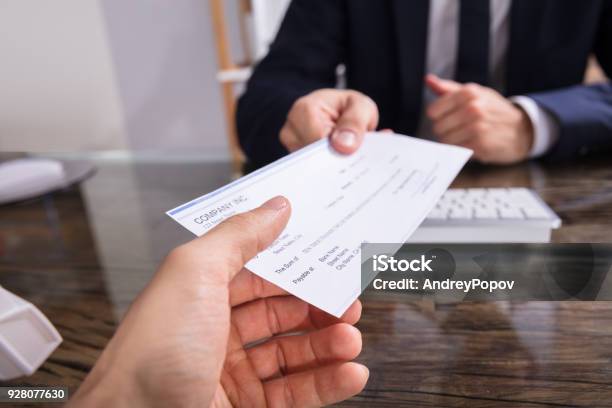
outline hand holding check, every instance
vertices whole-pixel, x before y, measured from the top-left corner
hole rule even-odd
[[[379,117],[377,105],[367,96],[359,92],[351,90],[322,89],[313,92],[297,100],[293,105],[288,115],[287,120],[280,132],[281,143],[291,152],[299,149],[311,143],[331,135],[331,145],[339,152],[345,154],[353,153],[360,147],[365,133],[376,129]]]
[[[361,352],[361,334],[353,325],[360,319],[361,305],[357,300],[339,320],[311,306],[243,268],[244,263],[271,244],[286,226],[291,212],[287,199],[277,197],[250,211],[228,219],[206,234],[172,251],[147,287],[131,307],[112,340],[71,402],[73,406],[155,407],[182,406],[280,406],[289,407],[322,406],[346,399],[362,390],[368,378],[368,368],[351,361]],[[301,334],[289,336],[281,335],[296,332]]]

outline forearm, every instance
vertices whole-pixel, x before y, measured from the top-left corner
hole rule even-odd
[[[344,60],[345,46],[345,13],[343,0],[294,0],[290,4],[278,34],[267,56],[257,65],[237,108],[237,127],[241,146],[252,163],[257,166],[262,165],[284,156],[288,152],[279,142],[279,133],[294,102],[301,97],[317,89],[334,87],[336,83],[336,67]]]
[[[279,133],[294,102],[302,96],[310,92],[312,88],[304,86],[293,88],[287,88],[280,84],[274,85],[267,83],[252,83],[239,101],[236,116],[237,129],[241,146],[246,155],[255,166],[260,166],[273,161],[287,154],[287,150],[279,140]]]
[[[550,157],[556,159],[567,158],[612,147],[612,84],[606,83],[591,86],[582,85],[551,91],[527,95],[554,117],[559,125],[559,139],[549,153]]]

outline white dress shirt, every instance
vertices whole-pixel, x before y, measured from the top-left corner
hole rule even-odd
[[[446,79],[454,79],[458,50],[460,0],[430,0],[426,72],[431,73]],[[491,0],[489,69],[492,87],[501,93],[505,89],[506,57],[510,34],[510,12],[512,0]],[[531,121],[534,131],[534,139],[530,157],[534,158],[545,154],[557,140],[559,131],[557,122],[553,117],[530,98],[525,96],[516,96],[509,99],[523,109]],[[424,106],[419,130],[417,134],[422,137],[432,138],[432,126],[431,122],[424,113],[427,106],[438,97],[425,86],[424,93]]]

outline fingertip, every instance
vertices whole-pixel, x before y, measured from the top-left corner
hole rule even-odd
[[[352,363],[357,366],[356,368],[360,370],[364,380],[364,386],[365,384],[369,378],[369,373],[370,375],[369,369],[368,367],[362,364],[358,363]]]
[[[340,129],[333,132],[331,138],[331,144],[334,149],[340,153],[348,155],[353,153],[358,150],[362,142],[363,136],[352,130],[348,129]]]
[[[355,327],[347,323],[340,323],[332,326],[333,340],[332,345],[332,355],[338,356],[347,360],[351,360],[357,357],[360,353],[362,349],[362,336],[360,331]]]
[[[280,235],[280,231],[285,227],[289,220],[291,213],[291,205],[289,200],[285,197],[281,195],[274,197],[265,202],[259,207],[258,211],[262,210],[268,212],[267,216],[269,221],[275,226],[280,224],[279,228],[274,227],[273,229],[277,231]]]
[[[433,92],[439,96],[442,96],[450,92],[452,92],[458,89],[460,85],[452,80],[443,79],[437,76],[432,74],[428,74],[425,79],[426,84]]]
[[[425,83],[431,88],[438,88],[443,85],[442,84],[442,79],[437,76],[433,74],[427,74],[425,77]]]
[[[341,365],[337,373],[344,383],[342,387],[351,395],[355,395],[361,392],[365,387],[369,378],[369,370],[365,365],[354,362],[348,362]]]
[[[359,299],[354,302],[349,307],[342,316],[341,320],[352,325],[357,323],[361,317],[362,309],[362,304]]]
[[[279,195],[270,199],[261,205],[261,207],[267,209],[275,211],[281,211],[288,207],[290,207],[290,203],[288,199],[283,196]]]
[[[439,77],[434,74],[428,73],[425,77],[425,82],[429,84],[433,83],[437,83],[439,81]]]

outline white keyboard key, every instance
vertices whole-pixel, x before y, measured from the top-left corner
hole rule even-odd
[[[466,197],[471,198],[479,198],[484,197],[488,193],[487,189],[481,188],[472,188],[466,190]]]
[[[509,190],[505,188],[489,188],[488,191],[488,195],[490,196],[503,198],[506,200],[509,194]]]
[[[439,202],[434,209],[444,213],[445,214],[447,214],[453,206],[449,203],[445,203]]]
[[[494,208],[500,205],[499,201],[499,198],[496,198],[492,196],[487,195],[479,200],[479,206],[484,206]]]
[[[442,211],[441,209],[435,208],[428,214],[427,218],[429,219],[436,220],[445,220],[447,217],[447,211]]]
[[[448,189],[444,195],[444,198],[448,200],[457,199],[462,197],[466,195],[466,190],[464,189]]]
[[[513,197],[525,197],[532,198],[531,193],[528,189],[524,188],[513,188],[507,190],[508,194]]]
[[[522,209],[528,219],[545,219],[549,217],[549,215],[543,208],[539,207],[523,207]]]
[[[503,219],[524,219],[523,213],[519,209],[510,207],[503,207],[499,209],[500,217]]]
[[[472,217],[472,212],[471,208],[460,207],[456,207],[451,210],[449,217],[451,219],[460,219],[464,220],[471,219]]]
[[[532,194],[529,190],[522,188],[519,188],[510,190],[508,200],[510,202],[527,205],[537,205],[537,201],[534,198]]]
[[[489,208],[477,207],[475,210],[474,215],[475,219],[498,219],[498,212],[493,208]]]

